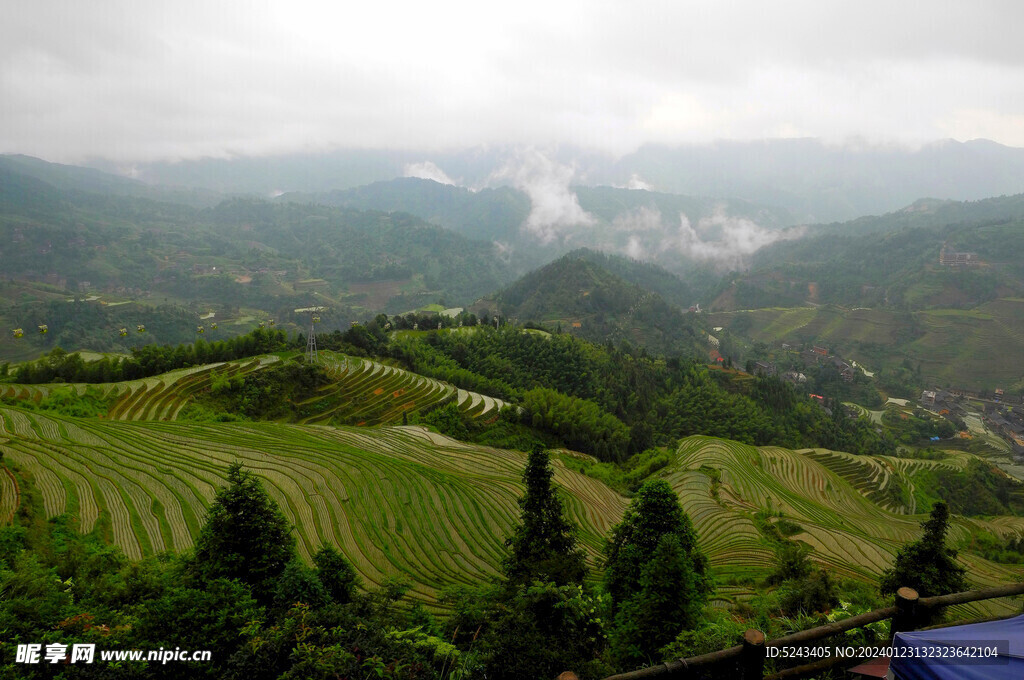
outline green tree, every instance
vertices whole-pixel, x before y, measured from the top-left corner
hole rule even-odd
[[[949,512],[945,503],[940,502],[935,504],[928,520],[922,523],[924,534],[920,540],[906,545],[899,550],[892,568],[885,570],[881,578],[880,590],[882,594],[890,594],[904,586],[914,588],[922,598],[967,590],[966,570],[956,563],[957,551],[946,546],[945,539],[949,524]]]
[[[240,583],[222,578],[175,585],[156,596],[145,600],[143,606],[139,606],[137,617],[132,632],[137,646],[150,648],[179,646],[184,649],[209,649],[215,663],[191,663],[167,666],[161,670],[160,677],[177,678],[222,677],[231,657],[245,641],[245,629],[263,613],[246,587]]]
[[[443,406],[433,410],[424,417],[421,422],[436,427],[441,433],[454,438],[463,440],[468,439],[469,433],[457,403],[453,401]],[[405,411],[402,418],[405,419]]]
[[[313,562],[317,569],[317,575],[333,601],[340,604],[351,602],[355,597],[359,583],[359,578],[350,562],[337,550],[331,546],[323,546],[313,555]]]
[[[278,610],[286,611],[294,605],[299,603],[307,605],[315,609],[323,606],[330,602],[331,597],[316,571],[308,567],[299,559],[295,558],[289,562],[275,581],[274,592],[274,605]]]
[[[199,574],[208,579],[221,577],[238,579],[250,585],[258,599],[265,602],[272,596],[275,580],[295,556],[295,541],[290,524],[256,478],[242,469],[241,463],[235,461],[228,469],[228,486],[219,489],[208,511],[206,521],[196,541],[194,564]]]
[[[665,480],[650,480],[640,487],[626,511],[621,522],[612,528],[611,535],[606,545],[606,565],[604,584],[616,608],[628,600],[639,591],[642,571],[644,566],[657,549],[663,536],[671,534],[678,537],[680,547],[687,555],[697,576],[695,596],[704,597],[711,591],[711,584],[707,573],[708,561],[698,547],[696,533],[689,518],[679,504],[677,495]]]
[[[553,678],[565,670],[572,670],[584,677],[605,677],[612,671],[595,659],[604,642],[598,617],[593,613],[599,603],[579,585],[557,586],[549,582],[521,586],[513,597],[505,597],[498,605],[481,639],[486,677],[498,680],[520,680],[524,678]]]
[[[643,565],[636,594],[623,603],[616,616],[612,639],[614,657],[626,662],[653,662],[658,660],[658,649],[674,641],[681,630],[692,628],[701,619],[701,612],[705,599],[693,594],[701,592],[701,576],[695,572],[691,558],[681,546],[678,535],[671,533],[663,535],[650,559]]]
[[[613,528],[606,546],[605,588],[610,596],[613,614],[612,647],[617,658],[625,664],[653,660],[658,649],[673,640],[681,629],[691,627],[699,621],[701,611],[711,590],[707,559],[699,549],[696,534],[688,517],[679,504],[677,495],[665,480],[650,480],[640,487],[620,523]]]
[[[530,453],[523,477],[527,492],[518,500],[521,510],[521,523],[505,544],[512,550],[503,562],[503,572],[510,586],[527,585],[535,581],[550,582],[560,585],[581,583],[586,573],[584,554],[577,544],[576,528],[564,516],[561,501],[552,485],[553,470],[550,465],[549,454],[539,447]]]

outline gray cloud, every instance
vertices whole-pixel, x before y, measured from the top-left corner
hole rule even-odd
[[[799,238],[804,230],[802,226],[783,230],[768,230],[749,219],[730,216],[720,207],[712,216],[703,218],[694,227],[686,215],[680,212],[678,230],[669,241],[676,251],[692,259],[712,262],[722,267],[737,270],[742,269],[757,250],[776,241]]]
[[[450,177],[437,165],[429,160],[417,163],[411,163],[404,166],[404,176],[432,180],[441,184],[454,185],[458,183]]]
[[[645,142],[708,142],[716,139],[812,136],[840,142],[855,135],[874,141],[915,143],[940,137],[986,137],[1024,147],[1024,45],[1016,35],[1024,17],[1024,4],[1012,0],[903,2],[810,0],[780,4],[749,1],[725,3],[662,1],[639,5],[613,2],[518,3],[513,7],[479,3],[275,3],[179,1],[173,3],[38,1],[10,4],[0,25],[0,151],[28,153],[63,162],[99,156],[123,162],[372,147],[433,150],[491,144],[548,146],[565,143],[623,153]]]
[[[571,228],[592,225],[597,220],[580,206],[577,198],[570,187],[575,172],[573,168],[559,164],[537,149],[527,148],[517,153],[492,175],[491,181],[501,183],[508,182],[528,195],[531,202],[531,211],[522,227],[543,243],[549,243],[568,233]]]

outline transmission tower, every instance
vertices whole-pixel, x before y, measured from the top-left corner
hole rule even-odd
[[[310,329],[308,337],[306,356],[307,362],[312,363],[318,363],[318,358],[315,333],[315,322],[311,321]]]
[[[318,355],[316,342],[315,329],[316,324],[320,322],[320,313],[326,308],[318,306],[298,309],[294,310],[299,313],[304,313],[308,312],[310,315],[310,327],[307,342],[306,361],[310,363],[318,363]]]

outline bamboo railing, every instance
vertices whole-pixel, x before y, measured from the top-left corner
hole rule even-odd
[[[769,647],[798,647],[880,621],[892,619],[891,634],[917,629],[919,622],[928,620],[930,612],[942,607],[1024,594],[1024,582],[1011,585],[987,588],[946,595],[921,598],[912,588],[901,588],[896,592],[894,605],[768,641],[762,632],[754,629],[747,630],[740,645],[699,656],[675,660],[634,671],[609,676],[603,680],[669,680],[696,680],[709,677],[722,677],[731,680],[778,680],[804,678],[843,663],[852,665],[859,661],[847,658],[831,658],[790,668],[765,676],[764,669]],[[932,628],[971,623],[967,620]]]

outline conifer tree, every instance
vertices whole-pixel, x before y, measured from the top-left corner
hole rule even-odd
[[[558,585],[581,583],[586,573],[583,551],[577,545],[576,528],[564,517],[562,504],[552,484],[553,473],[547,451],[538,448],[531,452],[523,477],[527,492],[518,501],[521,508],[521,523],[505,544],[512,549],[502,564],[509,586],[527,585],[535,581],[552,582]]]
[[[199,574],[209,579],[221,577],[237,579],[251,586],[258,599],[266,600],[271,596],[274,580],[283,572],[286,566],[296,556],[295,541],[288,521],[257,479],[242,469],[241,463],[235,461],[228,469],[228,486],[219,488],[208,511],[206,521],[196,541],[194,565]]]
[[[965,576],[966,570],[956,563],[957,550],[946,547],[945,540],[949,524],[949,512],[945,502],[938,502],[933,508],[929,519],[922,523],[924,534],[920,540],[906,545],[899,550],[893,566],[883,573],[880,589],[883,594],[894,593],[899,587],[912,587],[922,598],[967,590],[968,585]]]
[[[696,534],[688,517],[680,505],[677,495],[664,480],[649,480],[638,490],[620,523],[614,527],[606,546],[605,590],[611,595],[614,618],[611,638],[613,654],[624,664],[655,661],[659,649],[673,640],[682,629],[694,626],[711,590],[707,559],[699,549]]]

